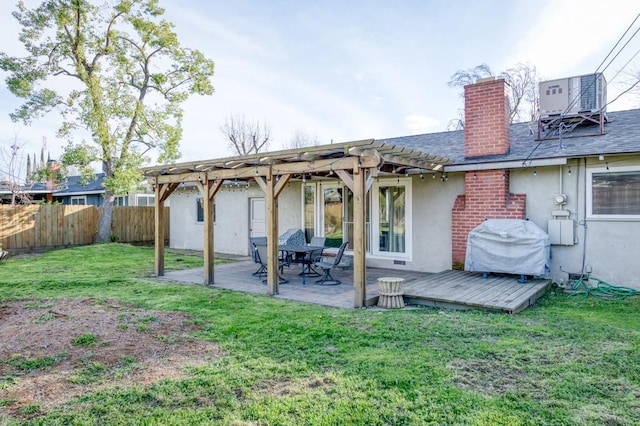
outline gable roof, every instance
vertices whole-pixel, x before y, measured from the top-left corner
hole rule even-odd
[[[421,151],[425,151],[448,158],[453,161],[453,165],[445,166],[445,170],[464,169],[497,163],[543,160],[561,160],[558,164],[565,163],[566,159],[589,156],[640,153],[640,109],[634,109],[608,113],[603,135],[593,135],[599,131],[598,125],[578,127],[571,132],[566,132],[561,141],[558,137],[538,140],[537,123],[518,123],[510,125],[510,149],[507,154],[472,158],[464,158],[464,130],[452,131],[383,139],[378,141]]]

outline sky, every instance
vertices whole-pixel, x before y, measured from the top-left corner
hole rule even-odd
[[[229,116],[243,116],[248,120],[265,122],[271,127],[273,140],[268,150],[283,149],[296,132],[302,132],[324,143],[341,142],[445,131],[464,103],[459,90],[446,85],[455,71],[486,63],[497,73],[522,62],[535,65],[543,81],[594,73],[640,11],[640,2],[625,0],[520,0],[516,1],[418,0],[379,1],[375,0],[233,0],[160,0],[183,46],[199,50],[215,62],[214,95],[191,97],[184,105],[183,138],[181,144],[182,162],[232,156],[219,128]],[[55,138],[59,119],[54,113],[25,126],[11,121],[8,115],[22,103],[1,82],[0,87],[0,145],[4,150],[17,139],[24,153],[39,155],[44,137],[52,158],[59,158],[66,141]],[[640,70],[640,39],[640,34],[631,40],[604,72],[607,81],[609,102],[630,85],[630,73]],[[19,28],[11,14],[15,1],[0,0],[0,51],[20,56]],[[607,107],[609,111],[640,107],[640,95],[625,95]],[[640,19],[630,32],[640,28]],[[3,82],[7,75],[0,72]]]

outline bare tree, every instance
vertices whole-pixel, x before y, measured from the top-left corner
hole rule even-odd
[[[243,116],[228,116],[220,129],[221,132],[227,140],[229,149],[236,154],[243,156],[260,152],[266,151],[271,141],[271,127],[265,122],[253,121],[249,121]]]
[[[296,129],[292,137],[288,142],[284,144],[284,149],[296,149],[311,146],[315,146],[321,144],[317,136],[318,135],[312,135],[308,133],[303,129],[298,128],[300,129]]]
[[[11,205],[22,204],[31,204],[31,199],[30,194],[25,190],[27,178],[23,173],[23,157],[22,150],[25,144],[19,142],[18,137],[14,135],[14,139],[8,147],[4,146],[0,146],[0,175],[2,175],[2,184],[8,188],[11,193]]]
[[[510,123],[520,122],[533,121],[538,120],[539,112],[539,85],[540,79],[535,66],[528,63],[519,63],[499,74],[509,85],[510,89]]]
[[[514,66],[498,74],[498,78],[503,78],[509,86],[510,114],[510,121],[511,123],[537,120],[539,107],[539,91],[538,87],[540,79],[535,66],[528,63],[519,63]],[[475,83],[478,79],[492,76],[493,74],[490,68],[487,64],[482,64],[473,68],[456,71],[451,77],[448,83],[449,87],[461,88],[469,84]],[[459,117],[451,120],[448,126],[449,130],[464,128],[464,114],[462,110],[459,110]],[[465,93],[461,93],[462,98]]]

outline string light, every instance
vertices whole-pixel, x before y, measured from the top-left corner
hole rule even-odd
[[[572,174],[571,167],[572,166],[568,166],[568,175],[571,175]]]
[[[432,173],[432,179],[435,179],[436,175],[436,173],[434,170]]]
[[[306,178],[305,173],[303,173],[302,178],[302,183],[306,183]]]
[[[420,175],[420,179],[423,180],[424,178],[424,174],[421,170]]]
[[[606,170],[609,170],[608,162],[605,163]]]
[[[534,167],[533,171],[533,175],[536,176],[537,176],[537,171],[535,167]],[[570,171],[569,169],[569,174],[571,174]]]

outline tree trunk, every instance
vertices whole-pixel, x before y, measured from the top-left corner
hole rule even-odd
[[[113,203],[114,195],[112,191],[106,189],[105,193],[103,203],[101,207],[101,213],[99,222],[98,227],[98,233],[96,243],[106,243],[111,241],[111,226],[113,207]]]

